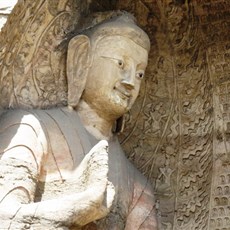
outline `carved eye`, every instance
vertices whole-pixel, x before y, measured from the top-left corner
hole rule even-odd
[[[118,60],[118,64],[119,68],[123,68],[124,66],[124,62],[122,60]]]
[[[140,73],[136,73],[136,77],[140,79],[143,79],[144,77],[144,73],[142,72],[138,72]]]

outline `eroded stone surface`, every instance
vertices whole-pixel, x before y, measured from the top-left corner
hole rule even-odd
[[[136,16],[140,24],[147,32],[152,43],[145,83],[142,87],[141,93],[131,112],[127,115],[125,132],[119,137],[130,159],[151,180],[154,187],[157,199],[158,217],[161,224],[159,229],[220,229],[229,228],[229,161],[228,157],[229,147],[229,76],[229,2],[222,0],[200,0],[184,1],[128,0],[126,1],[116,1],[116,7],[112,7],[106,3],[100,8],[100,1],[95,1],[94,9],[104,9],[108,7],[127,10]],[[41,36],[40,39],[48,51],[44,52],[38,45],[34,53],[41,52],[37,56],[43,55],[43,60],[38,63],[44,66],[49,65],[52,49],[48,49],[45,42],[52,43],[52,31],[50,37]],[[11,82],[7,83],[8,76],[12,76],[12,70],[4,68],[10,62],[5,59],[2,69],[6,88],[10,88]],[[42,74],[34,61],[34,74],[36,82],[42,75],[50,72],[49,66]],[[50,98],[49,90],[46,88],[38,94],[44,96],[50,104],[57,99]],[[14,100],[7,99],[13,95],[12,90],[5,94],[3,89],[4,100],[7,106],[11,102],[15,106]],[[15,92],[25,92],[24,96],[34,89],[29,81],[22,91]],[[21,73],[16,62],[14,74],[18,77]],[[28,74],[31,69],[26,61],[19,63],[26,63]],[[49,88],[56,93],[52,83]],[[64,103],[66,102],[66,93],[59,98],[65,98]],[[38,89],[42,84],[38,82]],[[43,101],[40,105],[46,105]],[[18,50],[23,49],[23,45]],[[62,92],[66,92],[65,87]]]

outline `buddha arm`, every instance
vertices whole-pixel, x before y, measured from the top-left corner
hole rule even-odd
[[[18,114],[9,112],[2,116],[0,120],[0,163],[2,183],[0,183],[0,206],[7,201],[9,197],[13,197],[14,200],[20,203],[28,203],[33,201],[35,193],[37,180],[41,169],[41,165],[46,153],[46,145],[45,136],[38,120],[32,115]]]

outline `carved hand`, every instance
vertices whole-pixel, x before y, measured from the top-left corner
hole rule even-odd
[[[104,217],[109,213],[114,198],[115,192],[114,188],[111,182],[108,181],[108,145],[107,141],[103,140],[98,143],[98,144],[94,146],[91,150],[85,157],[78,168],[76,170],[74,174],[77,175],[77,181],[79,186],[78,190],[83,192],[77,193],[80,195],[81,193],[84,194],[84,202],[82,208],[84,210],[85,214],[84,220],[85,224]],[[79,218],[79,214],[77,210],[77,213],[76,220],[80,219]]]
[[[9,213],[11,217],[10,219],[5,216],[5,218],[9,220],[3,223],[10,228],[8,229],[14,229],[19,225],[23,227],[31,226],[36,227],[50,227],[57,226],[62,227],[66,227],[74,225],[77,226],[83,226],[91,222],[104,217],[109,213],[115,194],[114,186],[108,181],[107,173],[108,175],[108,145],[107,141],[101,141],[96,145],[95,145],[89,153],[85,157],[74,173],[77,177],[76,178],[78,185],[76,193],[71,195],[67,195],[56,199],[43,201],[35,203],[24,204],[14,203],[10,197],[10,195],[8,200],[12,205],[7,212],[7,205],[1,207],[4,214]],[[16,212],[12,210],[17,210]]]

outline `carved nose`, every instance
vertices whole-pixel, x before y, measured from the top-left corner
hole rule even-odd
[[[126,88],[130,90],[132,90],[134,87],[134,83],[131,81],[125,79],[124,78],[121,82],[122,85]]]
[[[130,69],[129,71],[125,72],[123,77],[121,81],[121,84],[125,87],[130,90],[134,89],[135,85],[135,73],[134,69]]]

